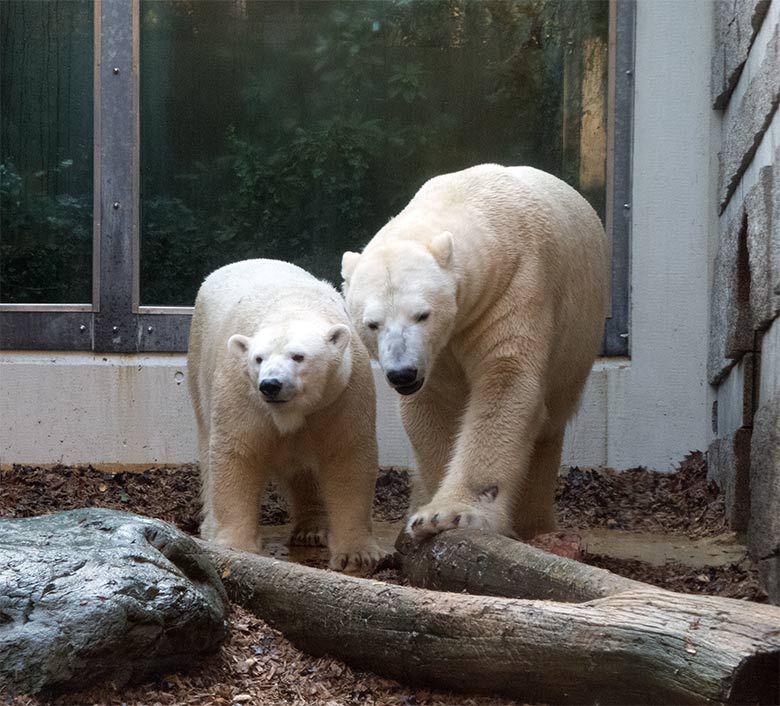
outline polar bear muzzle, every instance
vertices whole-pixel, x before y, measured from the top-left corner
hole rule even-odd
[[[393,369],[386,371],[386,377],[391,386],[399,393],[403,395],[411,395],[418,391],[424,384],[424,377],[418,379],[418,372],[417,368],[411,367],[404,367],[406,368]]]
[[[274,403],[283,402],[287,400],[279,400],[278,396],[283,387],[283,383],[278,378],[265,378],[259,384],[259,389],[266,401]]]

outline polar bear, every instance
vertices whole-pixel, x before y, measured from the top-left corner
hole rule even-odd
[[[188,359],[188,381],[197,421],[204,518],[200,532],[205,538],[240,550],[261,551],[259,513],[262,495],[271,477],[281,480],[290,495],[294,525],[291,542],[315,544],[328,540],[331,568],[351,570],[375,565],[384,554],[371,532],[371,513],[378,462],[375,432],[375,394],[368,353],[352,327],[339,292],[292,264],[256,258],[228,265],[207,276],[198,293],[190,333]]]
[[[536,169],[485,164],[431,179],[423,185],[406,208],[375,235],[360,254],[345,252],[342,262],[343,290],[352,320],[391,385],[400,395],[402,420],[414,450],[418,468],[407,531],[417,538],[463,525],[526,538],[555,528],[555,492],[565,425],[574,410],[600,345],[604,323],[607,268],[605,234],[597,215],[583,197],[558,178]]]

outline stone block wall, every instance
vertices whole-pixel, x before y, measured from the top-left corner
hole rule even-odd
[[[780,604],[780,110],[780,0],[721,0],[716,13],[716,38],[712,69],[712,108],[722,111],[721,143],[716,201],[718,227],[712,255],[714,259],[710,315],[708,378],[715,391],[713,430],[715,437],[708,454],[710,476],[724,491],[730,523],[736,531],[746,533],[749,549],[760,568],[762,579],[773,602]]]

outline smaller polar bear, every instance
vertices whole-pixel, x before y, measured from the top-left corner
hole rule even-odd
[[[285,485],[292,504],[293,524],[291,543],[322,544],[327,537],[331,568],[350,570],[373,566],[385,555],[371,533],[371,513],[378,461],[375,431],[375,393],[368,352],[353,331],[341,297],[332,287],[293,265],[279,261],[256,259],[229,264],[208,276],[198,292],[191,328],[188,357],[189,385],[197,421],[204,518],[200,532],[205,538],[236,549],[257,552],[262,548],[259,523],[260,500],[272,476]]]
[[[346,252],[341,266],[348,309],[371,354],[379,361],[391,386],[401,395],[401,415],[419,466],[408,529],[413,536],[424,536],[459,526],[472,526],[526,538],[555,528],[554,501],[565,425],[574,410],[599,348],[603,330],[607,270],[605,234],[598,217],[584,198],[557,177],[532,168],[483,165],[434,178],[425,183],[406,208],[375,235],[361,254]]]

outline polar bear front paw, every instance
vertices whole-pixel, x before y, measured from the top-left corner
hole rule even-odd
[[[326,546],[328,534],[327,525],[324,518],[309,520],[303,520],[295,523],[291,533],[289,543],[293,546]]]
[[[422,539],[450,529],[465,528],[489,530],[493,529],[494,522],[492,516],[494,514],[478,506],[460,502],[433,502],[421,508],[410,517],[407,523],[406,532],[415,539]]]
[[[329,564],[329,569],[348,572],[368,571],[374,569],[381,560],[391,555],[389,551],[383,549],[375,539],[371,538],[361,546],[349,548],[345,550],[338,550],[332,552]]]

